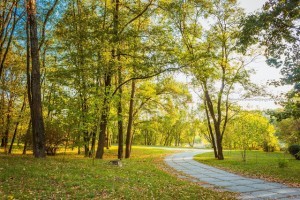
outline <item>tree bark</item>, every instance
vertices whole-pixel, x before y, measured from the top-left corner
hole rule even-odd
[[[123,116],[122,102],[122,87],[120,87],[119,90],[118,114],[118,159],[122,159],[123,157],[123,139],[124,135],[123,130]],[[122,82],[121,71],[119,68],[119,83],[121,83]]]
[[[205,110],[207,121],[208,126],[209,130],[209,133],[211,138],[211,142],[214,152],[215,158],[218,158],[218,155],[216,147],[215,139],[214,135],[210,121],[210,119],[207,106],[206,100],[204,97],[204,104]]]
[[[22,115],[23,111],[24,111],[26,104],[26,99],[24,95],[24,98],[20,113],[18,119],[18,120],[15,125],[15,129],[14,132],[10,146],[8,153],[11,154],[13,146],[17,133],[18,128]]]
[[[112,79],[110,72],[109,72],[105,74],[105,93],[103,101],[103,106],[101,116],[100,126],[100,130],[98,144],[97,148],[96,157],[98,159],[103,159],[104,149],[105,145],[106,129],[107,129],[108,119],[110,107],[109,105],[110,101],[110,97],[111,81],[111,77]]]
[[[214,128],[216,139],[217,158],[220,160],[223,160],[224,158],[223,154],[222,141],[222,137],[220,128],[221,120],[221,116],[220,118],[221,112],[221,110],[219,106],[221,106],[219,102],[218,105],[218,109],[217,107],[218,113],[216,117],[216,112],[215,114],[213,103],[210,97],[209,93],[205,84],[204,85],[204,89],[206,104],[211,117],[212,117],[214,124]],[[221,101],[221,99],[218,99],[218,101]]]
[[[7,150],[8,143],[9,133],[11,122],[11,111],[13,103],[13,97],[14,99],[13,95],[11,95],[8,102],[7,110],[6,125],[4,134],[3,141],[4,152],[7,153],[8,153]]]
[[[29,0],[28,2],[27,9],[28,19],[30,34],[30,39],[31,61],[32,65],[31,76],[31,92],[32,102],[31,111],[32,121],[33,143],[33,151],[34,157],[39,158],[45,158],[45,131],[43,118],[42,111],[41,92],[40,73],[39,47],[38,40],[37,26],[36,15],[36,0]]]
[[[129,109],[128,125],[127,129],[126,142],[126,147],[125,158],[130,158],[131,151],[132,139],[132,133],[133,115],[134,100],[135,94],[135,80],[132,80],[131,91],[131,95]]]
[[[30,128],[32,124],[30,123],[32,123],[31,118],[28,124],[28,127],[25,135],[25,139],[24,144],[23,153],[21,154],[25,155],[27,150],[28,142],[30,141],[28,141],[30,138]]]

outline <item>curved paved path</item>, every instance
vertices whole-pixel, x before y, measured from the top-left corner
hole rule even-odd
[[[263,180],[257,179],[248,178],[224,171],[204,164],[198,162],[193,160],[194,155],[210,151],[208,150],[193,150],[188,152],[174,154],[169,156],[165,158],[165,162],[170,166],[178,171],[182,172],[194,178],[198,181],[204,182],[206,183],[201,186],[206,187],[215,187],[220,188],[226,191],[237,192],[241,194],[240,197],[242,199],[296,199],[300,200],[300,188],[293,188],[286,186],[282,184],[269,182]]]

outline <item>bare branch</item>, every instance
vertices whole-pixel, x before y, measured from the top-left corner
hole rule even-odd
[[[42,30],[41,43],[40,41],[39,50],[40,50],[45,41],[45,35],[46,25],[48,21],[56,6],[58,2],[58,0],[55,0],[55,1],[51,7],[48,11],[45,17],[45,19],[43,23]]]

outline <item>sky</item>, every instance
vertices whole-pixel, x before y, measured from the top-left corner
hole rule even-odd
[[[265,61],[265,57],[261,56],[255,61],[249,65],[250,68],[255,70],[256,72],[251,78],[252,82],[256,83],[263,86],[267,91],[267,92],[272,94],[275,95],[280,95],[281,93],[285,93],[293,87],[291,86],[276,87],[268,85],[268,82],[274,80],[278,80],[282,77],[280,73],[280,69],[273,68],[268,66]],[[276,105],[274,101],[267,100],[263,100],[260,98],[256,98],[259,100],[255,101],[247,101],[239,102],[239,104],[248,109],[258,109],[262,110],[267,109],[273,109],[281,107],[278,105]],[[266,1],[267,0],[238,0],[238,3],[239,1],[241,7],[245,9],[246,13],[250,13],[255,11],[261,8]]]
[[[277,87],[271,86],[267,83],[273,80],[278,80],[282,77],[280,73],[280,69],[272,68],[274,67],[270,67],[265,63],[266,59],[264,56],[260,56],[247,66],[249,70],[250,69],[254,69],[255,73],[251,77],[251,81],[264,88],[268,94],[276,95],[277,96],[290,90],[293,86],[289,86]],[[276,105],[274,101],[271,97],[255,97],[250,100],[236,100],[237,103],[245,109],[252,110],[264,110],[280,108],[280,105]],[[267,0],[238,0],[238,2],[242,8],[244,8],[247,14],[251,13],[260,9]],[[180,79],[185,82],[189,82],[188,78],[179,75]],[[197,95],[192,91],[194,102],[197,98]],[[232,99],[239,99],[232,96]]]
[[[238,0],[238,4],[239,3],[241,7],[245,9],[246,13],[250,13],[257,10],[258,9],[260,9],[266,1],[267,0]]]

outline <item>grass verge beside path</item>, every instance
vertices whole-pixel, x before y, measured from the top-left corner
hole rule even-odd
[[[234,199],[230,193],[221,193],[203,188],[196,184],[188,181],[179,179],[166,171],[171,171],[163,162],[163,157],[171,152],[166,150],[138,148],[136,146],[133,150],[132,159],[122,160],[123,166],[121,167],[110,165],[108,160],[116,157],[116,149],[108,150],[105,155],[106,160],[95,160],[74,154],[60,155],[43,159],[35,159],[31,156],[23,156],[19,155],[9,156],[0,154],[0,199],[131,199],[216,199]]]
[[[214,158],[213,152],[196,155],[194,159],[202,163],[206,164],[235,173],[255,178],[259,178],[271,181],[284,183],[295,187],[300,187],[300,161],[289,155],[282,152],[276,152],[268,153],[260,151],[247,151],[246,156],[246,162],[242,161],[241,151],[224,151],[225,159],[220,161],[215,159]]]

